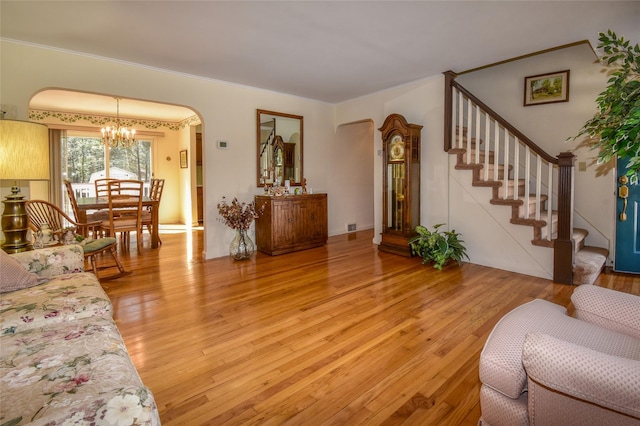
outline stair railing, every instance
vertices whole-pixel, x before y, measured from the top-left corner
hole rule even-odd
[[[457,75],[448,70],[445,74],[445,86],[444,149],[447,153],[454,149],[465,149],[465,164],[483,164],[481,180],[501,183],[500,200],[522,200],[522,220],[534,220],[538,223],[546,222],[546,234],[541,237],[553,242],[554,254],[554,281],[571,285],[573,276],[574,245],[572,240],[573,218],[573,173],[574,155],[569,152],[562,152],[556,158],[547,153],[507,121],[454,80]],[[543,212],[543,192],[546,192],[547,208]],[[524,181],[524,194],[520,196],[518,186]],[[511,180],[513,184],[513,190],[509,189]],[[557,216],[552,214],[557,208]],[[481,139],[483,146],[479,147]],[[532,205],[537,207],[532,211]],[[552,219],[557,217],[557,223]]]
[[[268,135],[266,139],[266,140],[261,143],[262,147],[260,154],[261,157],[269,145],[273,144],[273,140],[275,137],[275,131],[276,133],[275,124],[275,118],[274,121],[274,127]]]

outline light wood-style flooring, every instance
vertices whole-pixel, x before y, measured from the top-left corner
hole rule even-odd
[[[121,259],[133,274],[102,283],[113,303],[116,321],[143,382],[154,392],[163,425],[475,425],[480,415],[478,367],[479,353],[494,324],[508,311],[537,297],[568,306],[573,288],[545,280],[466,263],[462,267],[448,266],[441,272],[422,264],[419,259],[378,252],[371,230],[331,237],[325,247],[274,257],[258,253],[250,260],[237,262],[227,258],[202,261],[202,231],[161,235],[163,244],[154,251],[146,240],[142,254],[138,254],[133,240],[130,250],[120,251]],[[596,284],[640,295],[640,277],[603,273]]]

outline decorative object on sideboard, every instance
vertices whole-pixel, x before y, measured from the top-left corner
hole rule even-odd
[[[5,252],[15,253],[32,249],[28,234],[28,217],[26,212],[24,195],[20,193],[18,181],[41,180],[46,181],[50,180],[49,171],[49,146],[48,127],[42,124],[24,121],[10,120],[0,120],[0,159],[0,180],[14,180],[10,195],[3,200],[4,206],[2,217],[2,228],[5,240],[1,247]]]
[[[255,247],[247,232],[254,220],[257,219],[264,210],[264,206],[257,208],[255,200],[249,203],[239,202],[235,196],[229,205],[224,196],[221,202],[217,206],[220,219],[223,223],[236,231],[236,234],[230,245],[230,256],[236,260],[242,260],[249,259],[255,251]]]

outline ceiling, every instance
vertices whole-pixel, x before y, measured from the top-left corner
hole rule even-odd
[[[1,0],[0,5],[0,36],[4,39],[36,44],[205,78],[231,82],[335,104],[451,70],[459,72],[542,50],[587,39],[595,45],[598,32],[612,29],[637,43],[640,33],[640,2],[581,1],[196,1],[19,1]],[[112,115],[116,102],[107,96],[94,109],[106,109]],[[60,98],[55,99],[56,110],[63,106]],[[52,100],[41,99],[43,104]]]

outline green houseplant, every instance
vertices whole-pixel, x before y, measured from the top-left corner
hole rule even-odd
[[[423,257],[423,265],[433,261],[435,269],[441,270],[446,263],[451,260],[455,260],[459,266],[462,262],[463,257],[469,259],[459,233],[454,230],[450,231],[440,231],[439,228],[445,224],[438,224],[433,227],[433,232],[424,226],[418,225],[415,229],[418,235],[411,239],[409,243],[413,254]]]
[[[640,48],[638,44],[631,45],[629,41],[617,36],[615,32],[609,30],[605,33],[599,33],[599,43],[597,48],[603,50],[602,64],[609,69],[610,76],[606,89],[600,94],[596,100],[598,111],[591,119],[587,121],[580,131],[572,140],[585,135],[592,139],[591,146],[599,151],[598,156],[598,162],[606,162],[618,156],[629,160],[627,172],[629,176],[640,172]]]

